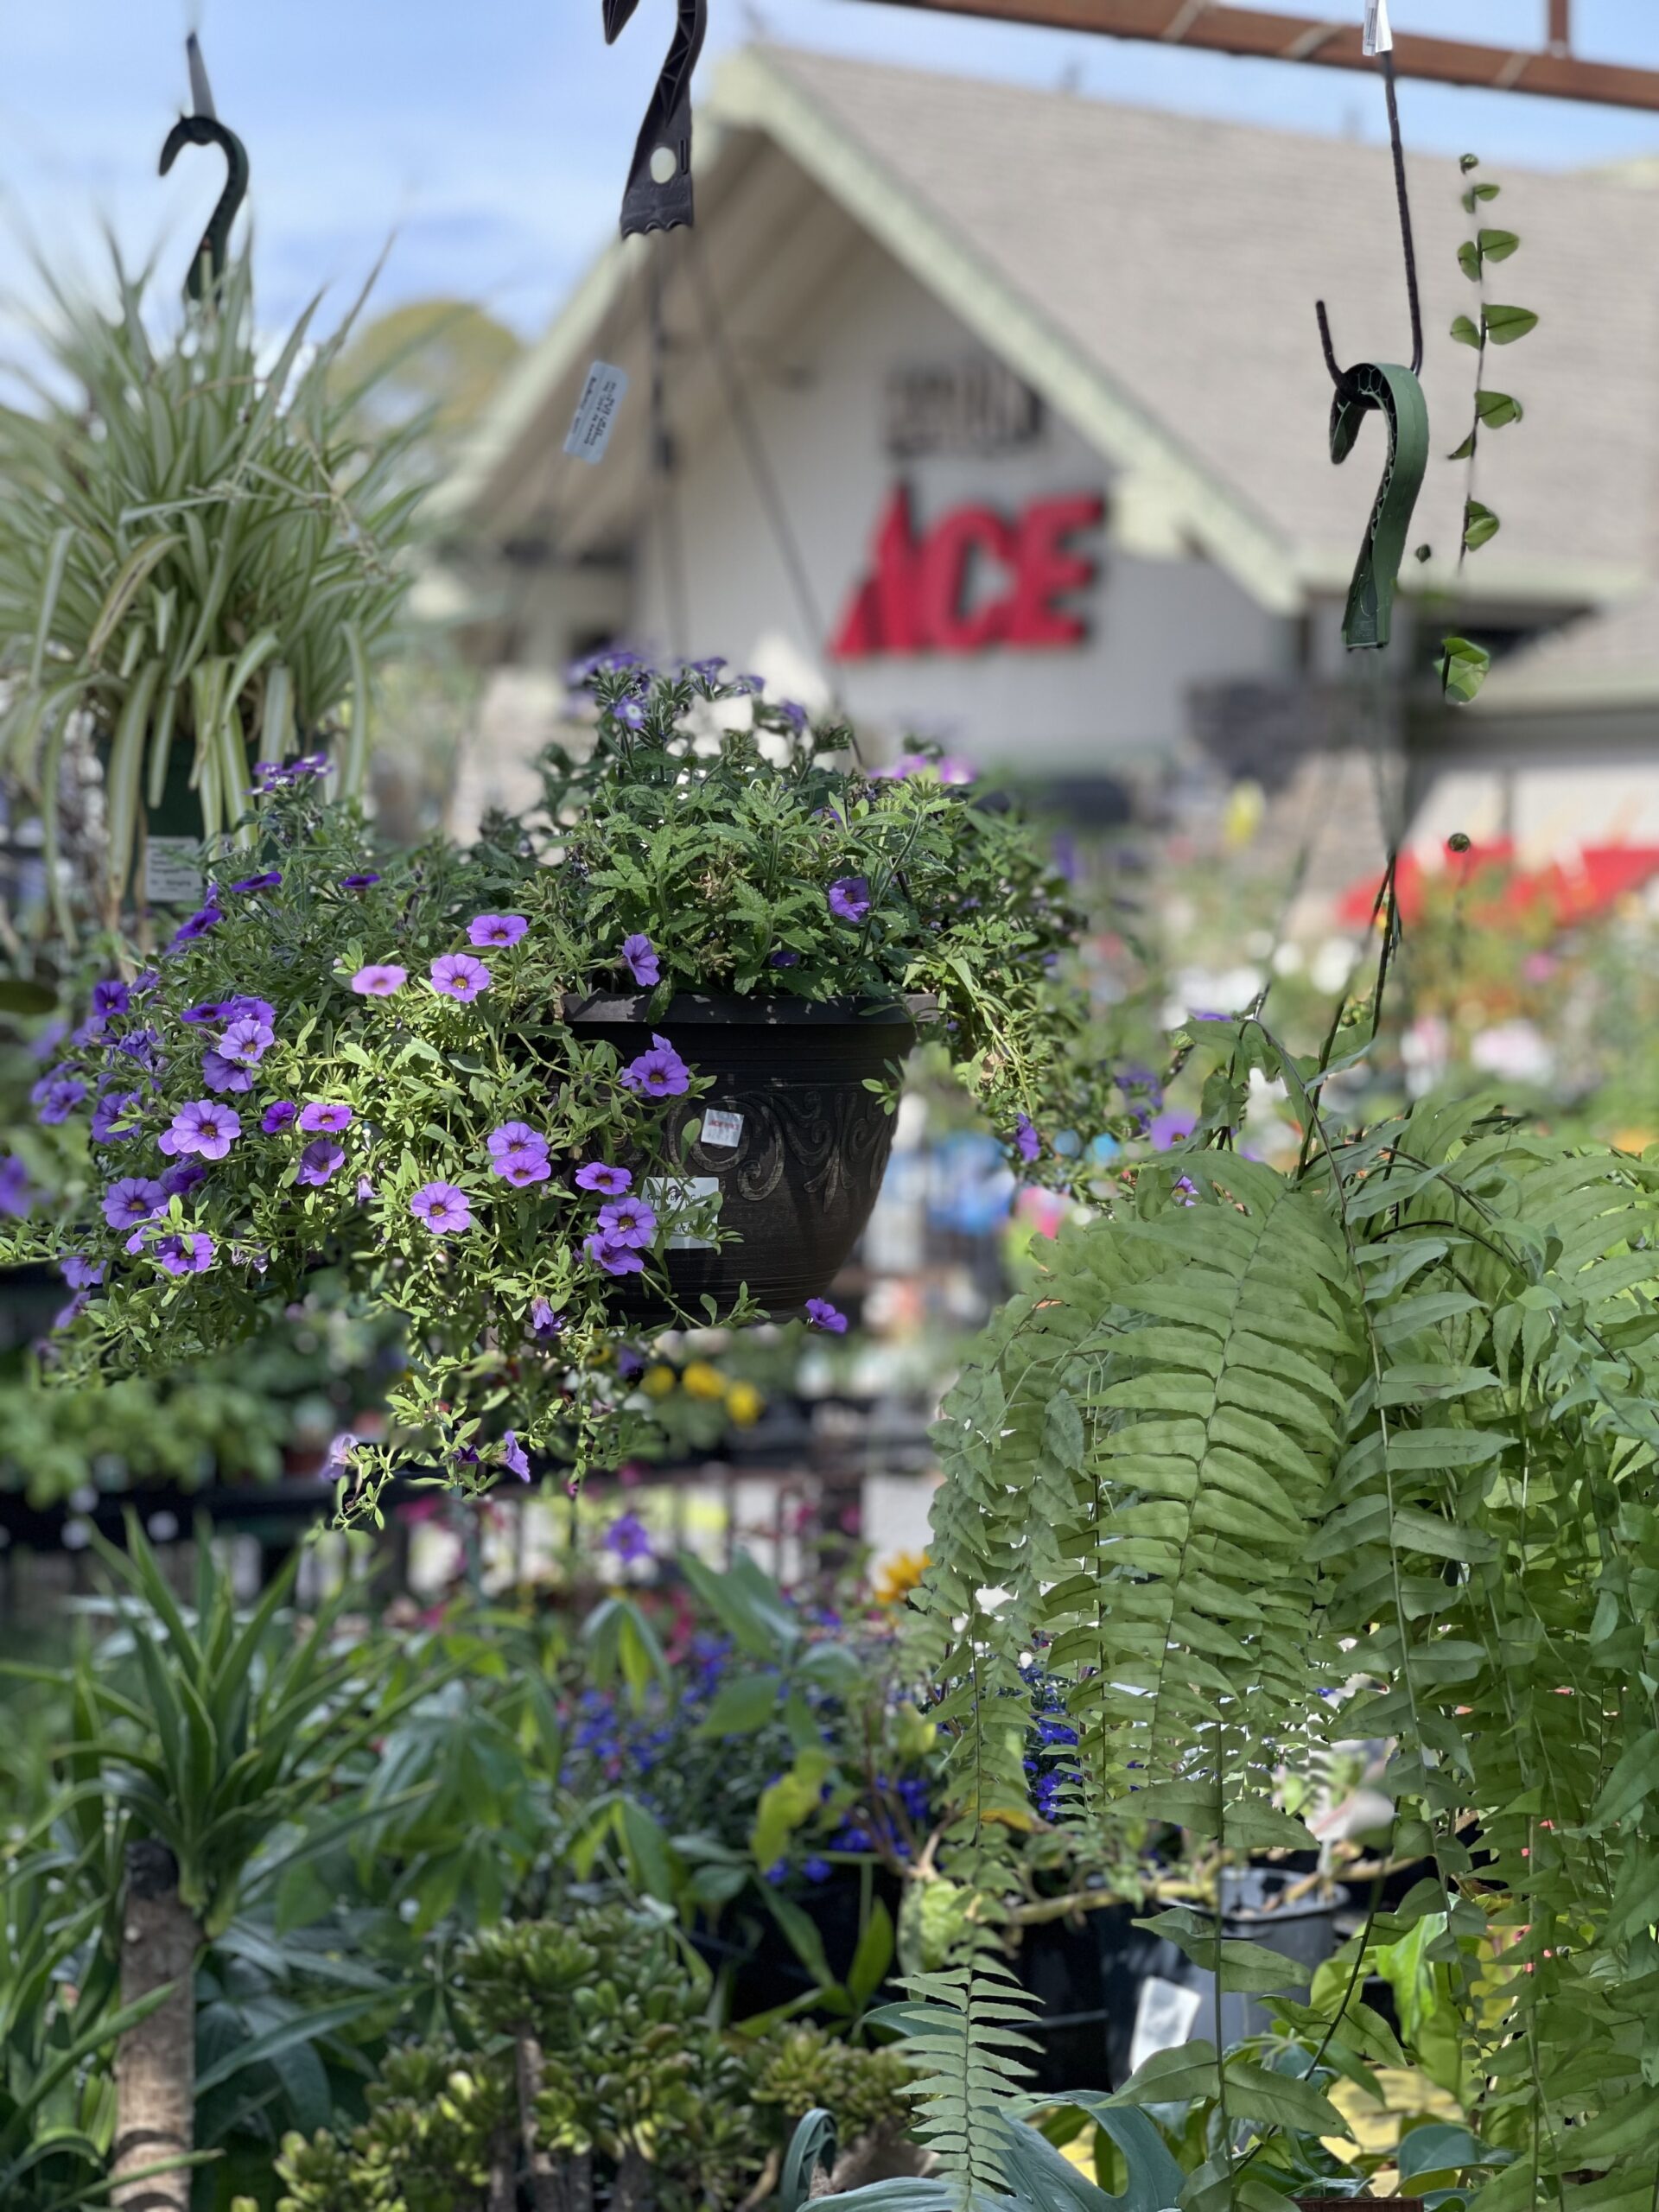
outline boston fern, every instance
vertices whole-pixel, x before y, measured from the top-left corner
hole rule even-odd
[[[1211,1025],[1234,1059],[1284,1077],[1305,1111],[1309,1156],[1287,1175],[1236,1154],[1237,1088],[1190,1147],[1147,1166],[1111,1215],[1062,1233],[1039,1289],[1005,1309],[947,1400],[937,1433],[944,1468],[918,1630],[950,1736],[958,1866],[995,1920],[999,1843],[1025,1815],[1023,1659],[1040,1645],[1077,1732],[1071,1818],[1175,1821],[1228,1857],[1313,1840],[1281,1808],[1336,1736],[1391,1738],[1392,1853],[1422,1875],[1393,1913],[1376,1912],[1320,1984],[1324,2005],[1279,2004],[1293,2057],[1271,2066],[1199,2043],[1151,2058],[1116,2101],[1157,2108],[1199,2100],[1207,2116],[1181,2202],[1191,2208],[1277,2207],[1319,2167],[1319,2139],[1348,2133],[1326,2090],[1398,2050],[1359,1993],[1387,1947],[1414,1939],[1455,2007],[1454,2087],[1473,2133],[1449,2163],[1481,2186],[1484,2209],[1649,2203],[1659,2179],[1654,2018],[1659,1914],[1659,1514],[1653,1504],[1659,1327],[1659,1162],[1560,1144],[1475,1105],[1430,1102],[1363,1134],[1323,1137],[1318,1071],[1281,1052],[1258,1027]],[[1281,1991],[1297,1970],[1182,1907],[1152,1923],[1230,1989]],[[934,2081],[940,2127],[965,2179],[994,2188],[998,2163],[954,2140],[960,2088]],[[965,1958],[951,2001],[969,2009],[976,1966]],[[985,2064],[1001,2067],[1005,2047],[982,2035]]]

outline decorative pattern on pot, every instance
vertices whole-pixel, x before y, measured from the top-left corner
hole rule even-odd
[[[892,1146],[894,1118],[867,1083],[892,1077],[914,1045],[910,1010],[684,994],[647,1020],[648,996],[639,994],[568,1001],[565,1014],[580,1034],[612,1044],[625,1062],[661,1033],[711,1088],[702,1098],[688,1099],[670,1124],[673,1155],[688,1176],[718,1188],[724,1244],[672,1244],[662,1256],[676,1300],[696,1313],[710,1296],[721,1313],[731,1311],[741,1289],[780,1319],[823,1293],[851,1253],[872,1212]],[[649,1285],[627,1282],[617,1287],[619,1307],[641,1325],[672,1320],[671,1303]]]

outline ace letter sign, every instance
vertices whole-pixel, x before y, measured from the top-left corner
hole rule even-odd
[[[1085,619],[1059,601],[1096,582],[1098,563],[1071,543],[1075,535],[1098,527],[1105,509],[1100,494],[1084,493],[1038,499],[1012,519],[985,505],[954,509],[918,537],[908,486],[895,488],[877,529],[871,570],[858,586],[831,645],[838,659],[938,652],[974,654],[997,646],[1037,650],[1075,645],[1089,634]]]

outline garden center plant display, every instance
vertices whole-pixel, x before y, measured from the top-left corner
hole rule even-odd
[[[846,1325],[823,1294],[873,1201],[914,1025],[945,1039],[959,1075],[1019,1160],[1045,1156],[1045,1079],[1061,1062],[1075,1011],[1049,970],[1075,926],[1039,841],[1014,817],[928,769],[882,777],[843,765],[847,732],[809,729],[800,711],[706,664],[666,677],[614,655],[592,673],[598,715],[590,758],[551,757],[544,821],[491,823],[476,849],[381,853],[354,812],[323,802],[321,758],[265,766],[237,846],[217,855],[212,893],[147,966],[128,957],[92,987],[87,1014],[34,1087],[41,1123],[86,1122],[95,1173],[79,1219],[10,1233],[5,1257],[57,1259],[75,1294],[52,1371],[73,1384],[124,1368],[154,1372],[238,1341],[266,1304],[295,1300],[322,1266],[407,1325],[410,1363],[390,1402],[405,1440],[350,1453],[347,1508],[367,1511],[391,1467],[421,1456],[466,1487],[527,1472],[532,1452],[589,1464],[600,1433],[618,1458],[649,1407],[606,1362],[618,1336],[661,1320],[758,1318],[760,1287],[830,1332]],[[780,1205],[785,1224],[834,1215],[838,1241],[806,1278],[768,1224]]]

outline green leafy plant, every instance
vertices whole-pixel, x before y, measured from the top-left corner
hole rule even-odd
[[[107,837],[101,873],[105,919],[112,918],[142,849],[141,822],[172,798],[168,831],[217,835],[239,818],[253,756],[280,760],[344,738],[339,767],[344,789],[360,786],[369,755],[372,664],[393,633],[411,577],[404,559],[423,490],[403,466],[417,423],[365,439],[356,427],[361,392],[340,389],[334,368],[358,310],[320,344],[311,337],[317,302],[304,312],[272,362],[256,325],[251,262],[242,257],[161,344],[145,325],[147,278],[116,267],[119,308],[113,316],[52,286],[57,320],[48,334],[55,383],[37,387],[37,411],[0,410],[0,671],[9,679],[0,750],[39,804],[55,880],[60,763],[75,717],[86,717],[105,757]],[[59,923],[73,934],[68,899],[60,890]]]
[[[1462,204],[1475,223],[1475,234],[1458,248],[1459,265],[1479,294],[1476,315],[1459,314],[1451,327],[1453,339],[1476,351],[1473,417],[1468,433],[1449,457],[1467,461],[1467,477],[1459,556],[1459,569],[1469,553],[1491,542],[1501,527],[1497,512],[1474,496],[1476,460],[1483,431],[1495,431],[1523,417],[1520,400],[1484,384],[1489,347],[1515,344],[1535,328],[1540,317],[1529,308],[1490,300],[1486,291],[1487,269],[1507,259],[1518,250],[1522,240],[1514,232],[1486,226],[1479,220],[1484,207],[1500,195],[1499,185],[1484,180],[1466,184]],[[1451,634],[1444,639],[1438,666],[1445,697],[1465,704],[1477,696],[1491,667],[1491,654],[1477,642]],[[1479,167],[1478,156],[1463,155],[1459,167],[1466,179]]]
[[[1076,1007],[1048,969],[1075,924],[1031,831],[927,766],[882,779],[836,763],[849,740],[699,666],[667,677],[613,662],[599,671],[594,755],[580,770],[555,755],[545,824],[493,824],[475,852],[380,853],[353,812],[321,803],[315,759],[267,768],[225,882],[149,970],[130,961],[92,986],[90,1014],[34,1088],[40,1120],[58,1127],[89,1110],[93,1159],[110,1179],[73,1219],[15,1231],[0,1255],[60,1260],[78,1296],[56,1338],[58,1378],[167,1370],[240,1340],[265,1306],[301,1298],[320,1268],[407,1325],[411,1362],[388,1401],[402,1433],[389,1446],[342,1447],[343,1510],[369,1514],[391,1469],[417,1457],[466,1487],[528,1470],[531,1451],[588,1465],[601,1423],[617,1458],[648,1424],[650,1403],[605,1363],[621,1323],[617,1288],[637,1277],[680,1313],[662,1256],[677,1235],[732,1240],[669,1143],[675,1104],[707,1086],[664,1038],[626,1065],[568,1019],[569,1001],[621,980],[656,1018],[681,987],[883,1005],[910,991],[1015,1157],[1041,1160],[1041,1086]]]
[[[1378,1945],[1415,1941],[1444,1977],[1459,2092],[1476,2140],[1505,2160],[1484,2183],[1484,2206],[1601,2202],[1604,2175],[1645,2190],[1659,2171],[1659,2127],[1639,2087],[1652,1942],[1654,1721],[1643,1677],[1652,1628],[1654,1342],[1659,1325],[1656,1168],[1644,1160],[1537,1137],[1490,1108],[1433,1100],[1360,1133],[1326,1121],[1332,1052],[1299,1059],[1250,1021],[1203,1026],[1226,1055],[1191,1144],[1142,1168],[1112,1216],[1061,1234],[1038,1293],[1006,1308],[947,1401],[937,1433],[945,1471],[920,1605],[958,1815],[953,1840],[994,1917],[1006,1884],[997,1857],[1021,1811],[1022,1654],[1041,1645],[1077,1727],[1074,1802],[1092,1821],[1169,1818],[1226,1859],[1312,1841],[1282,1803],[1305,1789],[1333,1734],[1389,1738],[1393,1854],[1423,1868],[1417,1888],[1356,1946],[1347,1977],[1297,2012],[1300,2054],[1274,2065],[1198,2044],[1152,2058],[1115,2101],[1148,2107],[1206,2100],[1209,2116],[1181,2201],[1192,2208],[1281,2204],[1304,2170],[1284,2150],[1292,2134],[1341,2134],[1325,2085],[1380,2062],[1377,2026],[1358,1994]],[[1217,1912],[1185,1908],[1150,1923],[1229,1990],[1283,1988],[1285,1961],[1224,1936]],[[1251,1067],[1287,1083],[1306,1133],[1300,1162],[1281,1173],[1234,1152]],[[956,2132],[947,2142],[964,2178],[991,2186],[999,2166]],[[972,1937],[952,2002],[965,2012],[983,1975]]]

